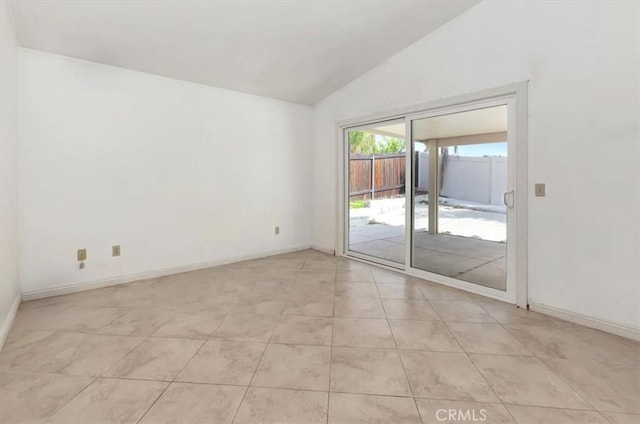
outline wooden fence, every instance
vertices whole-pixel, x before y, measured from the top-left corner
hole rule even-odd
[[[383,197],[386,198],[401,195],[405,193],[405,153],[394,153],[392,154],[368,155],[351,155],[350,159],[349,176],[349,194],[351,200],[365,200]]]

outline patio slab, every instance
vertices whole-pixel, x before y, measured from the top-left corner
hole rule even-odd
[[[434,235],[424,231],[415,234],[414,259],[414,267],[427,271],[501,290],[506,290],[506,276],[505,267],[506,243],[478,239],[444,234]],[[350,250],[361,253],[399,263],[404,263],[405,249],[404,227],[380,224],[368,224],[350,228]]]

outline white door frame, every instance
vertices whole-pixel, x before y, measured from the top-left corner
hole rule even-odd
[[[403,117],[399,119],[386,119],[381,121],[371,122],[363,125],[343,127],[341,129],[341,134],[342,140],[341,151],[343,166],[343,171],[342,175],[344,180],[344,187],[342,191],[343,195],[342,202],[343,206],[343,222],[347,225],[342,234],[342,254],[348,256],[368,261],[374,261],[382,265],[403,270],[405,269],[405,264],[403,264],[361,253],[349,249],[349,233],[348,229],[350,208],[346,206],[350,203],[349,190],[349,169],[344,158],[350,158],[349,144],[343,141],[348,137],[348,133],[352,131],[365,130],[384,124],[388,125],[397,124],[401,124],[406,121]],[[405,150],[409,147],[405,140]]]
[[[460,280],[452,277],[448,277],[411,266],[406,268],[412,275],[465,290],[474,291],[480,294],[507,301],[516,304],[516,261],[517,255],[516,251],[517,239],[516,229],[518,220],[516,214],[517,209],[507,208],[507,218],[506,285],[506,290],[499,290]],[[515,95],[511,94],[484,100],[464,103],[449,107],[437,108],[406,116],[406,126],[413,132],[413,121],[432,117],[453,114],[504,105],[508,106],[507,134],[508,158],[507,193],[515,189],[517,162],[516,130],[515,103]],[[429,168],[431,172],[430,181],[433,182],[437,180],[437,170],[435,166],[437,162],[437,154],[430,154],[431,163]],[[412,187],[406,201],[410,211],[411,220],[413,221],[415,208]],[[430,191],[429,205],[438,205],[436,188],[435,194]],[[431,220],[437,216],[430,207],[430,226],[437,223],[437,219]],[[411,228],[406,234],[407,240],[411,238]],[[410,131],[407,140],[413,140],[413,135]],[[409,254],[413,255],[413,251],[409,250]],[[433,142],[432,149],[437,143]],[[412,154],[414,146],[411,146]]]
[[[345,198],[348,194],[348,166],[345,160],[345,129],[398,119],[405,119],[407,149],[406,164],[408,169],[412,169],[412,150],[410,132],[410,118],[432,116],[481,107],[495,101],[509,101],[509,138],[514,137],[514,142],[509,145],[514,147],[515,152],[509,151],[509,157],[514,156],[515,167],[509,166],[510,171],[515,173],[510,180],[515,184],[507,189],[514,190],[514,201],[517,206],[513,215],[514,222],[508,235],[508,240],[514,240],[512,268],[506,271],[514,280],[511,290],[508,283],[506,292],[440,275],[410,268],[411,247],[410,238],[412,213],[406,213],[406,246],[405,263],[401,269],[404,273],[485,296],[512,303],[524,308],[528,308],[527,279],[527,252],[528,248],[527,229],[528,193],[528,126],[527,95],[528,81],[521,82],[468,94],[360,117],[336,122],[337,156],[338,167],[336,212],[337,222],[336,255],[347,256],[348,250],[345,244],[348,231],[348,203]],[[413,211],[411,195],[413,190],[406,190],[406,205]],[[348,253],[350,258],[372,261],[374,258]],[[398,264],[375,260],[376,263],[397,268]]]

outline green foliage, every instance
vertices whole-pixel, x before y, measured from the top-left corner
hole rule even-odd
[[[350,202],[350,209],[358,209],[367,207],[369,205],[363,200],[354,200]]]
[[[403,139],[392,137],[383,137],[383,141],[378,146],[378,153],[392,153],[403,152],[405,149],[405,143]]]
[[[350,152],[353,154],[360,154],[364,155],[403,152],[405,149],[405,143],[403,139],[394,137],[380,136],[376,137],[374,134],[362,131],[351,131],[349,134],[349,140]]]
[[[375,141],[375,135],[361,131],[352,131],[348,133],[349,137],[349,141],[350,151],[353,154],[371,154],[375,149],[376,142]]]

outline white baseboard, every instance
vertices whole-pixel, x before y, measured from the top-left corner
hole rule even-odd
[[[296,247],[271,250],[262,252],[223,258],[155,270],[111,278],[95,281],[73,284],[38,290],[23,292],[22,297],[23,301],[33,300],[100,288],[153,278],[214,267],[239,262],[256,259],[303,250],[310,249],[310,244]]]
[[[548,315],[574,323],[634,340],[640,341],[640,328],[636,328],[606,321],[601,320],[576,313],[530,301],[529,304],[529,309],[533,311]]]
[[[7,315],[4,320],[0,329],[0,353],[3,348],[9,333],[12,327],[16,317],[20,303],[21,304],[21,294],[18,294],[15,298]]]

